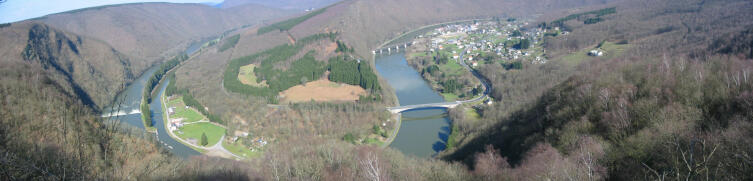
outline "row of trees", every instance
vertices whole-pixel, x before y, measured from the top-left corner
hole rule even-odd
[[[215,122],[221,124],[225,124],[225,123],[219,116],[209,113],[209,111],[197,100],[189,93],[185,93],[187,94],[183,94],[183,100],[186,105],[194,108],[200,112],[204,115],[209,119],[209,121]]]
[[[146,102],[151,102],[152,96],[151,98],[151,93],[166,73],[176,66],[180,64],[183,61],[187,60],[188,58],[189,57],[185,54],[181,54],[183,55],[177,56],[166,62],[160,65],[159,69],[154,72],[152,76],[148,79],[144,86],[144,90],[143,97]]]
[[[197,100],[191,94],[188,89],[178,89],[175,82],[177,81],[175,76],[175,72],[169,72],[166,80],[170,80],[165,89],[165,96],[179,95],[183,95],[183,101],[186,105],[194,108],[207,117],[210,121],[222,124],[226,123],[217,115],[211,113]]]
[[[612,7],[610,8],[606,8],[582,13],[572,14],[562,18],[556,20],[549,23],[549,27],[562,27],[564,24],[564,22],[575,19],[579,19],[584,16],[594,16],[591,18],[589,18],[584,21],[585,24],[591,24],[596,23],[600,21],[602,16],[616,13],[616,7]],[[545,26],[547,25],[545,24],[541,24]]]
[[[185,53],[181,55],[177,56],[162,64],[152,75],[146,82],[144,85],[144,91],[142,97],[142,101],[140,107],[142,114],[142,118],[145,127],[152,127],[153,123],[151,119],[151,114],[150,110],[149,105],[152,99],[152,95],[151,93],[166,73],[179,64],[183,61],[187,60],[189,58]]]
[[[240,34],[236,34],[223,40],[223,44],[220,46],[218,50],[221,52],[222,52],[228,49],[235,47],[235,45],[239,42],[240,36]]]
[[[257,34],[261,35],[275,30],[284,31],[286,31],[290,29],[296,25],[308,19],[324,12],[327,8],[326,7],[320,9],[301,16],[283,21],[277,23],[262,27],[257,30]]]

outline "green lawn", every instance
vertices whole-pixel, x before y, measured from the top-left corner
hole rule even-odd
[[[373,138],[367,138],[365,139],[364,139],[362,143],[365,144],[369,144],[380,145],[384,144],[383,142],[378,140],[379,139]]]
[[[190,108],[186,108],[186,106],[183,101],[182,96],[178,96],[177,98],[172,100],[168,101],[168,107],[175,107],[175,113],[170,117],[171,119],[180,118],[184,118],[183,122],[186,123],[190,123],[199,121],[203,119],[207,119],[205,117],[195,110]]]
[[[234,154],[247,158],[252,158],[257,157],[261,155],[261,151],[252,151],[246,147],[240,140],[235,143],[230,143],[227,141],[223,141],[222,146],[226,149]]]
[[[459,96],[453,93],[442,93],[440,94],[444,97],[445,101],[455,101],[459,99]]]
[[[445,64],[439,65],[439,67],[440,71],[444,73],[448,76],[455,76],[462,75],[464,72],[465,71],[463,67],[454,59],[450,59],[447,64]]]
[[[481,117],[475,109],[469,108],[467,109],[466,110],[466,118],[470,119],[471,120],[479,120]]]
[[[203,123],[188,124],[178,129],[180,130],[173,132],[179,137],[185,139],[196,139],[199,144],[202,133],[206,133],[208,142],[207,146],[211,146],[217,143],[220,139],[225,133],[225,128],[214,125],[210,123],[202,122]]]
[[[238,79],[244,84],[252,86],[263,87],[264,87],[268,86],[265,81],[259,82],[257,82],[257,78],[254,71],[255,65],[253,64],[248,64],[250,65],[241,66],[239,69]]]

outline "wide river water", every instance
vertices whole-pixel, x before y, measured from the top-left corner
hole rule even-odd
[[[406,111],[402,113],[402,123],[397,136],[390,146],[401,151],[406,154],[421,157],[429,157],[445,149],[446,141],[450,133],[450,126],[451,122],[447,116],[447,111],[443,107],[433,109],[426,109]],[[420,76],[417,71],[408,65],[403,52],[399,52],[389,55],[378,55],[375,62],[377,70],[381,77],[385,78],[390,86],[394,89],[401,105],[407,105],[442,102],[446,101]],[[160,96],[164,93],[165,87],[170,80],[166,80],[160,86],[158,96],[155,96],[150,104],[151,116],[157,131],[157,137],[160,143],[172,153],[183,158],[201,154],[171,138],[167,133],[164,123]],[[159,66],[155,66],[145,71],[139,78],[135,80],[122,92],[117,96],[118,100],[124,100],[120,110],[132,111],[138,110],[145,82]],[[128,125],[144,129],[140,114],[127,114],[116,118]]]
[[[200,153],[180,143],[169,136],[164,124],[162,104],[160,98],[170,80],[164,79],[162,84],[160,84],[158,95],[154,97],[150,103],[150,109],[152,121],[155,128],[157,128],[157,137],[160,144],[174,154],[181,157],[186,158],[191,156],[200,155]],[[124,91],[119,93],[116,97],[116,100],[122,101],[119,109],[130,113],[139,110],[141,100],[144,89],[144,86],[147,81],[160,66],[156,65],[146,70],[140,77],[139,77],[126,87]],[[143,122],[141,118],[141,113],[130,114],[113,117],[123,123],[123,126],[130,127],[135,127],[144,130]],[[195,43],[188,47],[185,53],[190,55],[198,50],[204,42]],[[106,113],[113,108],[109,107],[104,109],[103,113]]]
[[[438,108],[434,109],[426,109],[406,111],[402,113],[402,122],[397,136],[390,146],[401,151],[405,154],[421,157],[429,157],[445,149],[446,145],[446,141],[450,133],[450,126],[451,122],[447,116],[447,111],[443,108]],[[381,77],[385,78],[390,86],[394,89],[400,103],[400,105],[409,105],[441,102],[445,101],[442,96],[432,89],[429,83],[424,80],[418,72],[408,65],[403,51],[389,55],[377,55],[375,62],[376,68]]]

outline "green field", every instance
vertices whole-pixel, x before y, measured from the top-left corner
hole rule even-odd
[[[252,158],[257,157],[261,155],[261,151],[252,151],[242,144],[240,140],[235,143],[230,143],[227,141],[223,141],[222,146],[227,150],[239,156],[241,156],[247,158]]]
[[[202,122],[203,123],[188,124],[178,129],[180,130],[174,132],[177,136],[183,139],[196,139],[199,144],[202,133],[206,133],[208,139],[208,145],[205,145],[208,147],[216,144],[225,133],[225,128],[220,127],[210,123]]]
[[[266,87],[268,86],[265,81],[259,82],[257,82],[257,78],[255,74],[254,70],[256,66],[253,64],[248,64],[250,65],[241,66],[239,69],[238,79],[244,84],[252,86],[261,87]]]
[[[470,120],[479,120],[481,117],[475,109],[469,108],[467,109],[466,110],[466,118]]]
[[[629,46],[629,44],[622,45],[611,42],[604,42],[600,47],[606,54],[600,58],[607,59],[611,59],[622,55]],[[590,60],[596,57],[588,56],[588,52],[594,48],[586,48],[574,53],[563,56],[561,59],[571,66],[577,66],[585,60]]]
[[[455,101],[459,99],[458,95],[457,95],[453,93],[442,93],[440,94],[444,97],[445,101]]]
[[[186,106],[184,102],[183,101],[182,96],[178,96],[177,98],[172,100],[168,101],[168,107],[175,107],[175,113],[170,117],[171,119],[180,118],[184,118],[183,122],[185,123],[189,123],[196,122],[201,120],[206,119],[205,117],[195,110],[190,108],[186,108]]]
[[[448,62],[447,64],[443,64],[439,65],[439,68],[441,72],[445,73],[445,75],[450,76],[457,76],[462,75],[465,71],[463,67],[454,59],[451,58]]]
[[[368,138],[364,139],[362,143],[365,144],[381,145],[384,144],[383,142],[378,140],[379,139],[373,138]]]

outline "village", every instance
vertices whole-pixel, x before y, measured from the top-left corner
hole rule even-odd
[[[511,18],[506,20],[478,21],[472,23],[462,24],[446,25],[435,29],[423,35],[420,35],[413,43],[414,47],[411,51],[415,53],[421,52],[445,54],[456,60],[464,53],[464,61],[474,68],[485,64],[500,63],[509,69],[519,67],[521,63],[539,64],[543,64],[547,61],[544,55],[544,50],[541,46],[545,34],[553,35],[542,28],[522,28],[529,25],[528,22],[516,20]],[[556,29],[556,34],[567,35],[568,31],[561,31]]]

